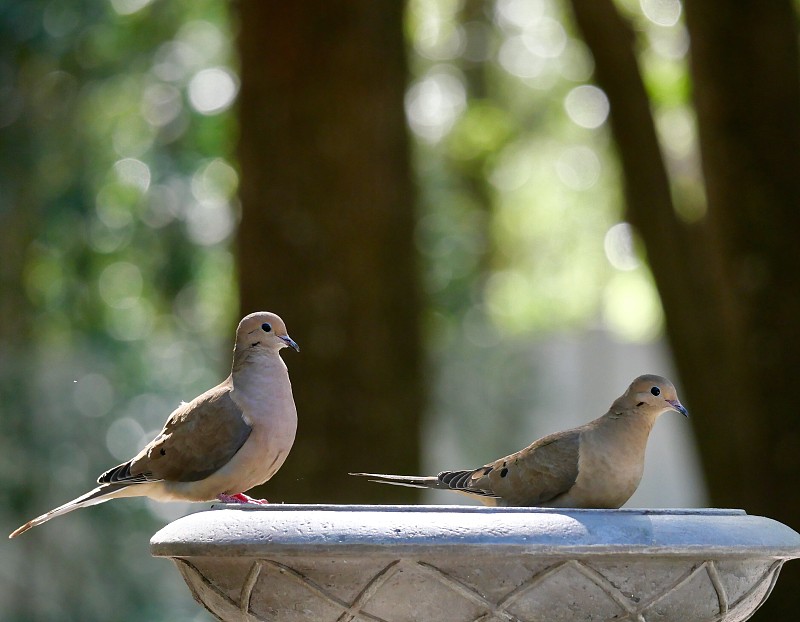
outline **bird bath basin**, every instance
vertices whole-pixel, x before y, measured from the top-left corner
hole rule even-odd
[[[616,621],[745,621],[767,598],[785,561],[800,557],[800,535],[782,523],[736,510],[565,510],[447,506],[367,506],[271,505],[267,506],[220,506],[181,518],[156,533],[151,540],[152,555],[172,558],[196,599],[220,620],[255,621],[375,622]]]

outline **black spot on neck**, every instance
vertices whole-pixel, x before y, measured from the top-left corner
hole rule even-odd
[[[505,467],[501,469],[500,474],[501,478],[505,478],[507,476],[508,472],[508,468],[505,468]]]
[[[639,402],[637,405],[637,407],[640,407],[644,405],[646,403],[642,402]]]

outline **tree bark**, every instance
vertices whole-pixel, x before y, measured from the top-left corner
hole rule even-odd
[[[794,271],[800,264],[800,247],[793,237],[800,220],[800,73],[796,14],[790,0],[765,3],[749,0],[734,5],[718,0],[698,0],[686,3],[686,21],[692,41],[691,66],[709,218],[722,241],[726,284],[735,302],[737,332],[727,336],[733,374],[725,382],[737,383],[747,413],[732,419],[724,411],[711,414],[700,439],[702,446],[714,444],[721,428],[736,427],[740,433],[707,469],[714,499],[725,505],[739,504],[751,512],[766,515],[795,526],[800,525],[800,500],[795,489],[800,473],[800,424],[791,387],[800,362],[800,284]],[[776,591],[756,619],[789,619],[800,607],[800,570],[789,564]]]
[[[239,102],[242,219],[238,236],[240,288],[242,313],[266,308],[282,315],[302,352],[286,354],[299,415],[298,437],[285,466],[262,490],[271,499],[290,502],[364,502],[413,500],[413,491],[373,485],[347,476],[347,471],[417,472],[419,459],[418,429],[423,403],[420,289],[414,241],[414,198],[403,104],[407,71],[403,33],[403,4],[339,0],[295,3],[239,2],[242,87]]]
[[[798,78],[797,25],[791,2],[759,3],[752,0],[734,5],[718,0],[686,2],[686,18],[692,41],[691,69],[707,200],[707,217],[690,226],[676,215],[650,109],[635,56],[633,32],[609,0],[572,0],[575,18],[596,60],[596,79],[611,101],[611,125],[623,168],[628,217],[642,236],[665,310],[668,334],[692,416],[714,505],[739,507],[795,525],[800,524],[800,504],[793,486],[800,473],[800,456],[795,448],[800,437],[800,419],[794,415],[793,376],[800,363],[800,285],[793,271],[800,263],[800,246],[793,241],[800,214],[800,82]],[[789,566],[777,590],[756,619],[789,618],[800,606],[800,574]]]

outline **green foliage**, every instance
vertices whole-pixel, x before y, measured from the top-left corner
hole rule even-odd
[[[132,456],[178,403],[220,380],[228,363],[227,344],[236,308],[233,258],[229,246],[236,219],[237,172],[229,162],[236,131],[229,108],[237,85],[233,72],[228,5],[218,0],[159,2],[132,0],[50,2],[27,0],[0,4],[0,237],[9,259],[3,273],[13,287],[3,291],[3,308],[13,315],[20,332],[2,331],[2,415],[11,435],[0,440],[0,448],[11,460],[2,468],[2,526],[6,530],[85,491],[102,470]],[[6,545],[0,566],[3,620],[193,620],[198,613],[170,564],[149,557],[148,538],[165,520],[187,510],[138,500],[87,509],[39,528]]]
[[[468,107],[457,121],[448,138],[447,153],[453,160],[468,163],[477,161],[481,162],[495,153],[501,148],[518,132],[517,121],[509,113],[490,101],[471,100]],[[474,173],[481,176],[485,171],[479,170]]]
[[[436,312],[457,329],[470,311],[478,308],[502,334],[514,335],[579,329],[598,322],[625,340],[647,341],[659,336],[663,316],[652,279],[630,228],[614,229],[624,218],[619,173],[607,126],[608,104],[604,94],[591,83],[593,60],[572,25],[568,5],[556,1],[440,2],[410,1],[407,28],[413,49],[414,78],[406,103],[411,128],[417,136],[417,169],[423,182],[420,248],[426,258],[428,290]],[[680,19],[680,3],[621,2],[621,7],[639,31],[640,62],[659,125],[682,216],[691,220],[702,216],[693,121],[688,111],[689,83],[685,62],[688,40]]]

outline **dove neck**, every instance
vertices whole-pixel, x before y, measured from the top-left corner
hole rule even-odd
[[[615,404],[606,417],[620,422],[625,426],[631,426],[631,430],[637,430],[648,434],[654,426],[659,413],[653,413],[637,409],[619,407]]]
[[[233,379],[247,377],[252,371],[259,375],[270,369],[287,369],[277,350],[270,350],[263,348],[253,348],[249,347],[241,348],[237,346],[234,351],[232,370]]]
[[[245,421],[250,425],[265,417],[278,415],[287,417],[290,421],[296,417],[291,392],[291,387],[287,368],[277,351],[261,349],[243,353],[239,356],[235,356],[230,379],[231,391],[231,398],[242,409]]]
[[[598,425],[587,435],[594,439],[598,447],[602,448],[602,453],[608,452],[617,456],[619,460],[628,464],[638,465],[643,460],[647,441],[657,418],[646,413],[629,409],[621,411],[613,410],[597,421]]]

